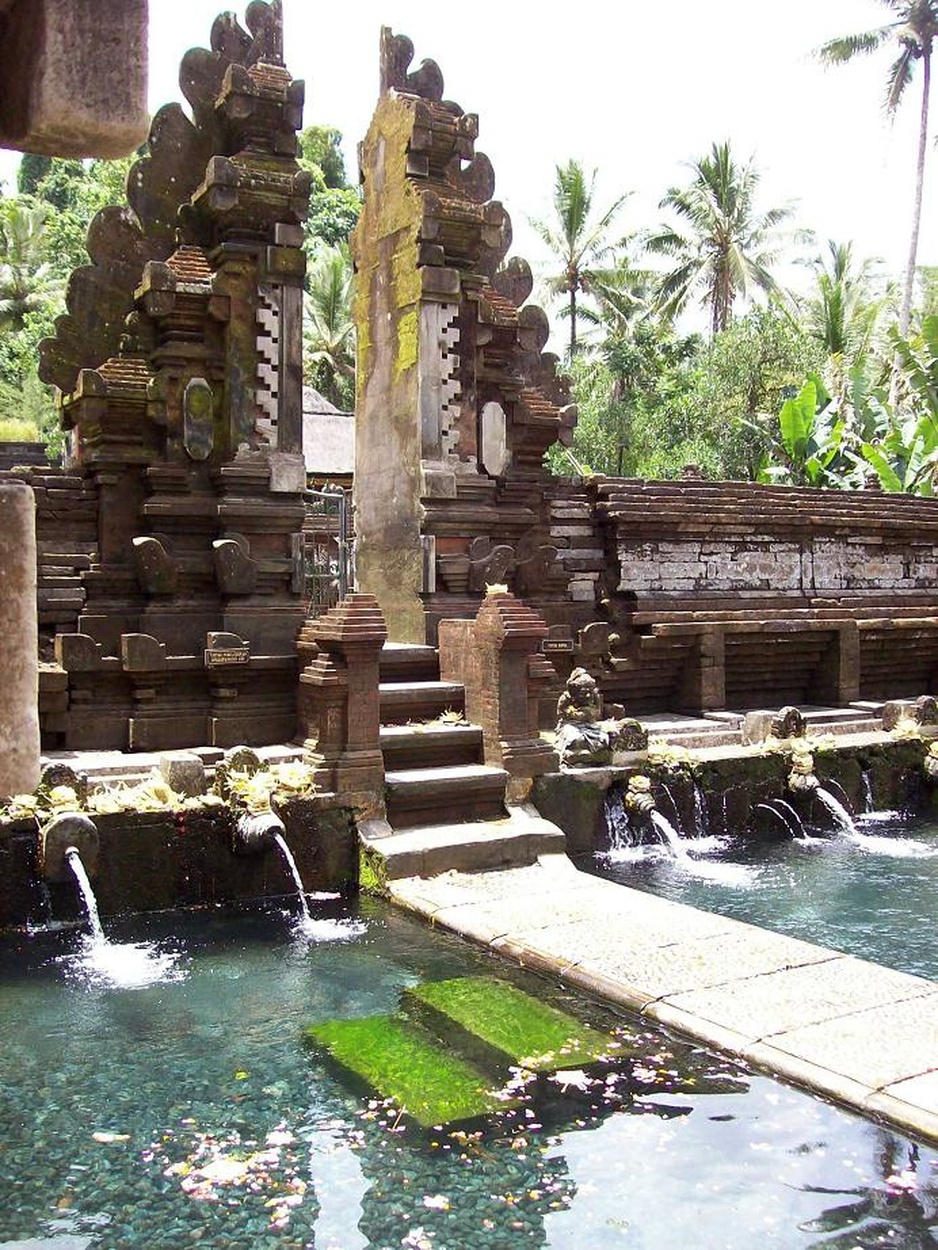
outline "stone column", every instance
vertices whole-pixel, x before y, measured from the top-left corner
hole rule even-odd
[[[526,799],[533,777],[558,769],[557,754],[539,737],[538,714],[539,690],[543,680],[551,675],[539,651],[540,641],[548,635],[548,628],[541,616],[507,592],[487,595],[474,621],[441,621],[439,631],[441,679],[460,681],[466,686],[466,718],[482,727],[486,763],[504,768],[509,773],[508,800],[516,802]]]
[[[37,555],[34,494],[28,484],[9,479],[0,482],[0,634],[4,649],[3,680],[0,684],[0,796],[33,791],[39,781],[40,744],[38,701]]]
[[[318,651],[301,672],[299,705],[300,731],[305,740],[306,758],[316,772],[317,784],[340,795],[367,818],[383,815],[384,766],[380,745],[379,667],[381,650],[387,637],[387,627],[374,595],[351,594],[318,620],[309,622],[301,633],[301,648],[314,643]]]

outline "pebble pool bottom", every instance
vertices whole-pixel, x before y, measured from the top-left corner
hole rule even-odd
[[[507,1250],[523,1246],[712,1248],[930,1246],[938,1243],[938,1156],[931,1150],[624,1015],[614,1015],[378,903],[313,903],[318,922],[304,932],[282,911],[177,913],[104,922],[112,951],[102,960],[75,931],[12,937],[0,943],[0,1246],[4,1250],[175,1250],[195,1245],[222,1250],[404,1248],[415,1250]],[[603,1070],[563,1070],[534,1082],[515,1074],[516,1105],[476,1122],[421,1130],[402,1111],[359,1087],[301,1041],[302,1028],[314,1021],[395,1012],[403,989],[422,981],[479,974],[497,976],[614,1034],[613,1057]]]

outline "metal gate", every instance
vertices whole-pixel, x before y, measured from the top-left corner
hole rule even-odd
[[[304,588],[308,617],[316,617],[333,607],[347,594],[351,580],[350,572],[349,511],[347,494],[342,487],[325,485],[322,489],[305,491],[303,536],[304,558]]]

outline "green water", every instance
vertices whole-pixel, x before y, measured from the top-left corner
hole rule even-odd
[[[689,860],[677,863],[659,847],[638,847],[584,861],[580,867],[624,884],[868,959],[900,970],[938,980],[938,825],[887,814],[855,818],[859,841],[829,832],[808,831],[815,836],[777,841],[732,839],[683,839]]]
[[[138,944],[115,959],[81,960],[73,933],[0,942],[0,1248],[46,1245],[52,1250],[316,1248],[320,1250],[507,1250],[525,1246],[694,1248],[933,1246],[938,1215],[938,1157],[934,1152],[631,1019],[613,1016],[380,905],[363,904],[358,932],[323,924],[313,937],[298,937],[280,913],[167,915],[106,927],[112,941]],[[404,990],[426,980],[494,975],[616,1037],[621,1054],[596,1077],[588,1067],[513,1082],[514,1106],[454,1131],[419,1128],[401,1109],[370,1096],[300,1040],[310,1021],[395,1013]]]

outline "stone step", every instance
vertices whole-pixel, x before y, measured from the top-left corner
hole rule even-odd
[[[382,724],[399,724],[416,723],[434,720],[447,711],[462,712],[464,705],[465,690],[462,684],[438,681],[417,681],[381,682],[379,686],[380,704],[380,716]]]
[[[380,1097],[392,1099],[425,1129],[434,1125],[471,1121],[518,1102],[503,1100],[492,1089],[492,1075],[452,1052],[431,1034],[411,1020],[398,1014],[373,1017],[329,1020],[309,1026],[305,1031],[307,1043],[325,1052],[330,1059]]]
[[[556,825],[540,816],[533,808],[512,807],[500,820],[459,822],[394,831],[386,821],[369,821],[359,825],[359,835],[364,850],[377,861],[377,875],[388,882],[411,877],[432,877],[448,871],[476,872],[532,865],[544,854],[554,860],[564,854],[566,843],[564,834]]]
[[[599,1030],[497,978],[480,976],[422,983],[403,989],[401,1001],[404,1011],[442,1041],[447,1052],[457,1054],[482,1067],[508,1077],[511,1070],[523,1067],[530,1072],[547,1073],[597,1064],[615,1048],[614,1036]]]
[[[423,725],[385,725],[380,730],[380,742],[386,769],[397,771],[422,767],[437,767],[482,762],[483,743],[481,727],[465,724],[450,725],[438,722]]]
[[[503,818],[507,775],[504,770],[482,764],[464,764],[454,766],[428,767],[386,772],[385,779],[388,820],[395,829],[432,824],[447,818],[456,821],[473,821]]]
[[[384,644],[380,656],[380,680],[387,682],[416,681],[434,681],[439,679],[439,661],[436,649],[427,645],[388,642]]]

